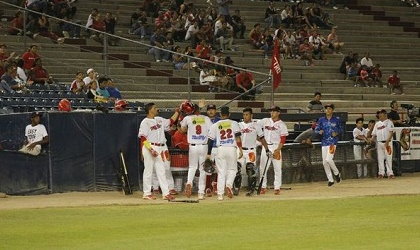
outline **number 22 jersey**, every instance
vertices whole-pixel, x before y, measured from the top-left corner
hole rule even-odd
[[[216,142],[216,146],[218,147],[222,146],[231,147],[235,147],[237,146],[235,138],[235,134],[240,133],[240,131],[239,126],[237,122],[229,119],[222,119],[224,120],[220,120],[211,126],[209,134],[209,139],[217,141]]]

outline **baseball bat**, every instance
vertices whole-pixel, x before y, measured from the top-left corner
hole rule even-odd
[[[168,200],[168,202],[172,202],[185,203],[199,203],[199,200],[189,200],[183,199],[185,200]]]
[[[121,160],[123,172],[123,190],[125,195],[132,194],[131,186],[130,185],[129,180],[128,173],[124,157],[122,150],[121,149],[120,154]]]
[[[268,156],[267,159],[264,169],[260,182],[258,187],[257,194],[257,195],[261,195],[260,194],[261,191],[264,178],[267,168],[268,164],[270,158]]]

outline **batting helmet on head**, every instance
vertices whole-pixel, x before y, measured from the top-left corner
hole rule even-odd
[[[58,104],[58,110],[61,111],[70,112],[72,110],[70,101],[67,99],[62,99]]]
[[[114,106],[115,110],[119,111],[123,111],[126,110],[127,105],[128,105],[126,101],[121,99],[116,101],[115,100],[115,104]]]
[[[191,102],[187,101],[185,101],[181,104],[180,108],[181,112],[186,115],[189,115],[193,113],[194,111],[194,106]]]

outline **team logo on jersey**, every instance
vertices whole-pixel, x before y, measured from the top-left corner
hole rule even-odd
[[[156,124],[156,125],[150,127],[151,130],[157,130],[162,127],[161,126],[160,124]]]
[[[225,121],[227,122],[220,122],[218,128],[220,130],[230,129],[232,125],[233,124],[229,121]]]
[[[265,126],[264,129],[269,131],[273,131],[278,129],[277,128],[273,126]]]
[[[205,124],[205,118],[203,117],[196,117],[192,119],[192,124],[197,125],[201,125]]]
[[[254,131],[250,128],[245,128],[240,131],[243,133],[251,133]]]

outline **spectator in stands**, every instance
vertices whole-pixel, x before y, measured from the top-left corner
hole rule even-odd
[[[41,153],[42,145],[47,144],[48,144],[49,140],[48,134],[46,129],[44,125],[40,124],[41,114],[38,112],[34,112],[31,116],[31,124],[26,126],[25,131],[25,140],[24,145],[19,151],[19,152],[36,156],[40,154]]]
[[[322,11],[322,10],[317,3],[314,3],[310,9],[309,10],[309,21],[311,25],[311,26],[315,27],[314,26],[323,28],[327,29],[331,29],[331,27],[329,21],[329,15],[326,13]]]
[[[347,75],[348,69],[353,62],[354,64],[353,53],[352,51],[349,51],[347,56],[344,57],[339,69],[340,73]]]
[[[29,71],[33,66],[34,68],[34,63],[37,58],[40,58],[38,51],[39,49],[37,45],[31,45],[28,50],[29,51],[25,52],[22,56],[23,61],[24,59],[24,64],[23,68],[27,71]]]
[[[158,48],[153,48],[149,49],[149,54],[153,54],[156,61],[156,62],[160,62],[163,61],[167,62],[169,61],[170,53],[167,51],[160,50],[159,48],[165,49],[169,49],[166,44],[167,40],[165,36],[165,31],[162,27],[161,29],[157,29],[150,39],[151,45],[156,47]]]
[[[272,51],[274,46],[274,40],[273,36],[272,36],[269,28],[267,28],[264,30],[263,37],[263,44],[260,48],[264,50],[264,55],[265,59],[268,59],[269,53],[270,55]]]
[[[388,119],[392,121],[394,125],[394,127],[401,127],[405,126],[405,125],[404,121],[400,118],[400,116],[398,112],[399,105],[397,101],[396,100],[392,100],[390,104],[391,110],[388,114]]]
[[[242,93],[246,92],[251,89],[253,89],[243,96],[242,97],[243,100],[255,100],[256,89],[254,88],[255,86],[255,82],[254,77],[252,73],[245,70],[241,70],[239,74],[236,75],[236,85],[240,93]]]
[[[370,54],[368,51],[365,56],[365,57],[362,58],[360,62],[361,66],[367,66],[365,67],[368,72],[370,72],[372,70],[373,66],[373,62],[370,56]]]
[[[185,42],[186,41],[190,40],[195,43],[196,42],[194,37],[199,30],[198,24],[195,22],[191,24],[188,28],[186,32],[185,38]]]
[[[94,8],[93,10],[92,8],[90,15],[89,14],[87,22],[85,26],[87,28],[92,28],[93,23],[97,15],[99,14],[98,9]],[[90,33],[89,30],[88,33]]]
[[[295,49],[297,44],[296,39],[296,38],[293,33],[289,30],[287,30],[285,35],[283,36],[282,40],[282,44],[283,48],[285,51],[285,56],[287,59],[294,58],[295,56]]]
[[[216,0],[218,7],[218,14],[219,16],[222,15],[226,18],[226,20],[230,22],[231,17],[230,16],[229,9],[229,5],[232,4],[232,0]]]
[[[25,85],[22,85],[18,83],[15,79],[17,75],[17,69],[15,65],[13,64],[9,64],[5,66],[6,72],[1,76],[0,81],[0,91],[2,91],[8,93],[14,93],[20,91],[25,90]]]
[[[30,71],[29,75],[30,79],[35,83],[33,84],[38,84],[43,85],[47,83],[49,84],[53,83],[53,79],[52,78],[49,74],[47,70],[43,67],[41,58],[37,58],[35,61],[34,66]]]
[[[313,46],[309,43],[309,39],[305,38],[304,41],[304,43],[299,46],[299,50],[300,58],[303,60],[305,60],[305,65],[308,66],[308,65],[313,66],[313,50],[314,50]]]
[[[371,72],[371,76],[375,85],[376,86],[378,87],[381,83],[382,85],[382,72],[380,68],[381,67],[380,64],[376,64],[373,68]]]
[[[261,25],[258,23],[257,22],[254,26],[254,28],[250,31],[249,36],[249,38],[251,43],[255,48],[260,49],[263,44],[263,36],[260,29]]]
[[[222,26],[217,32],[215,38],[216,36],[216,41],[220,42],[219,43],[220,50],[225,50],[226,48],[230,50],[234,51],[234,50],[232,46],[233,42],[233,32],[232,30],[228,28],[227,24],[226,22],[222,24]],[[225,46],[227,43],[227,47]]]
[[[149,16],[155,18],[157,17],[159,12],[161,8],[161,5],[159,0],[147,0],[143,1],[143,8],[146,12],[148,17]]]
[[[68,22],[74,22],[78,23],[80,21],[76,21],[71,19],[67,17],[64,17],[65,23],[64,21],[59,23],[61,29],[64,37],[67,38],[80,38],[81,29],[79,26],[71,24],[71,23]]]
[[[108,80],[108,78],[106,77],[99,77],[98,80],[98,85],[96,91],[97,95],[101,96],[105,98],[109,98],[110,96],[109,92],[107,91],[106,87]]]
[[[115,85],[114,81],[110,78],[108,78],[107,81],[106,86],[105,84],[107,92],[108,91],[110,99],[122,99],[121,93],[120,91]]]
[[[140,17],[137,20],[137,21],[132,24],[131,29],[132,33],[139,36],[142,40],[144,38],[149,39],[152,34],[150,27],[150,26],[148,23],[146,12],[142,12]]]
[[[325,59],[324,56],[326,44],[322,38],[320,36],[319,31],[318,33],[315,29],[312,34],[309,38],[309,43],[313,48],[312,53],[312,57],[317,60],[323,60]]]
[[[307,110],[309,112],[316,113],[320,113],[324,112],[324,107],[321,101],[322,96],[320,92],[315,92],[314,95],[314,99],[308,103]]]
[[[9,53],[8,53],[7,49],[7,45],[5,44],[0,44],[0,76],[4,74],[6,72],[5,67],[6,64],[11,63],[14,58],[16,54],[15,52]]]
[[[368,67],[365,65],[362,66],[356,81],[357,84],[361,84],[365,87],[371,87],[373,84],[373,80],[370,76],[368,72]]]
[[[33,84],[33,81],[31,80],[29,80],[28,76],[23,68],[24,63],[23,59],[18,59],[17,64],[16,62],[17,70],[17,76],[23,84],[25,84],[29,85]]]
[[[8,34],[13,35],[22,35],[25,33],[23,32],[24,26],[24,22],[23,13],[20,11],[18,11],[15,15],[15,17],[11,20],[10,25],[8,30]]]
[[[330,34],[327,36],[327,40],[328,46],[334,53],[342,53],[340,52],[344,45],[344,42],[341,42],[339,39],[337,34],[336,33],[337,28],[335,27],[333,27]]]
[[[286,6],[282,11],[280,15],[281,19],[281,23],[285,25],[287,27],[285,28],[290,28],[290,27],[293,22],[293,13],[291,8],[290,5],[286,5]]]
[[[91,85],[95,84],[95,86],[94,90],[96,91],[97,79],[98,75],[93,68],[91,68],[87,70],[87,75],[84,79],[83,77],[83,81],[85,85],[84,89],[86,89],[88,91]]]
[[[270,28],[274,27],[278,27],[281,21],[281,19],[277,11],[274,6],[274,2],[272,1],[270,1],[268,6],[265,12],[265,21]]]
[[[115,34],[115,26],[116,26],[119,14],[119,12],[117,12],[116,16],[112,16],[114,15],[110,12],[107,12],[105,15],[104,21],[105,25],[105,31],[110,34]],[[109,45],[114,46],[118,45],[117,44],[117,39],[113,37],[108,37],[108,39]]]
[[[358,68],[356,67],[356,63],[352,62],[350,66],[347,71],[347,78],[345,79],[350,80],[351,80],[355,82],[355,86],[356,88],[357,84],[356,82],[358,77]]]
[[[184,40],[186,33],[186,31],[183,24],[182,16],[180,15],[176,12],[174,12],[172,17],[171,18],[170,22],[171,24],[170,30],[172,31],[173,35],[173,39],[178,42],[180,42]]]
[[[39,34],[44,37],[47,37],[54,41],[59,43],[63,43],[64,42],[64,38],[58,36],[50,30],[50,26],[48,18],[44,15],[43,15],[41,16],[40,16],[35,24],[36,29]]]
[[[190,68],[191,69],[197,67],[197,64],[194,62],[190,62],[190,64],[188,64],[188,61],[186,57],[184,56],[178,55],[181,54],[182,54],[182,50],[179,46],[175,46],[174,50],[176,51],[174,52],[180,53],[178,54],[172,54],[172,61],[174,65],[174,68],[178,70],[186,69]]]
[[[132,26],[141,20],[139,19],[143,17],[143,13],[146,14],[143,10],[142,8],[137,8],[135,12],[131,15],[130,22],[130,27],[134,27]],[[146,18],[147,20],[147,15],[145,16]]]
[[[83,80],[84,76],[83,72],[77,72],[75,78],[71,84],[70,89],[73,93],[77,94],[81,93],[85,93],[87,90],[87,86]]]
[[[363,128],[364,123],[364,119],[363,118],[360,118],[356,119],[356,126],[353,131],[353,136],[354,142],[360,143],[363,142],[367,142],[367,130]],[[367,172],[367,164],[363,164],[359,163],[355,165],[357,165],[357,174],[358,178],[367,177],[368,173]],[[354,155],[354,159],[357,161],[362,160],[363,150],[363,145],[354,145],[353,148]]]
[[[244,39],[244,34],[246,30],[246,27],[242,18],[240,14],[240,10],[238,9],[234,11],[236,12],[235,13],[232,17],[233,34],[233,38],[238,38],[237,34],[240,33],[239,37],[240,39]]]
[[[395,70],[394,70],[392,75],[388,77],[388,85],[391,89],[391,94],[394,95],[396,94],[395,90],[398,90],[398,93],[401,93],[399,94],[404,95],[403,90],[403,88],[400,82],[400,78],[397,71]]]
[[[196,49],[197,57],[198,57],[202,59],[209,60],[212,51],[210,45],[207,44],[206,40],[201,40],[200,44],[198,45],[197,45]]]

